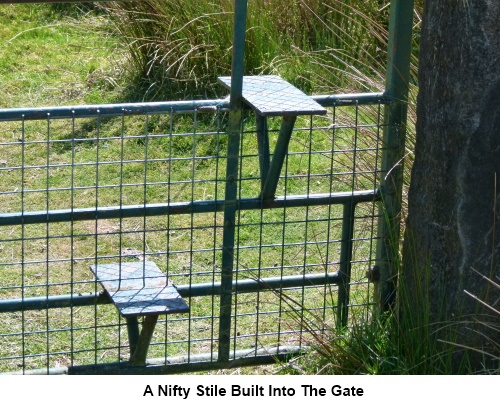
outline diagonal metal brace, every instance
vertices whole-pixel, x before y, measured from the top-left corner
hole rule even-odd
[[[263,185],[260,197],[265,200],[274,198],[281,171],[286,157],[291,136],[297,116],[283,116],[283,119],[273,155],[272,161],[270,163],[269,169],[266,176],[262,178]]]
[[[143,321],[141,333],[133,351],[131,349],[130,364],[138,366],[146,365],[147,354],[152,337],[159,315],[157,314],[153,314],[151,315],[146,315]]]

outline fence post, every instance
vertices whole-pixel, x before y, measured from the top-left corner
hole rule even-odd
[[[385,108],[385,122],[382,147],[383,147],[380,178],[380,189],[382,198],[379,208],[378,237],[376,256],[376,264],[380,273],[380,281],[376,284],[375,297],[382,311],[389,309],[395,298],[395,288],[398,269],[403,175],[402,161],[404,153],[406,130],[407,105],[409,89],[410,67],[414,0],[391,0],[390,11],[388,53],[388,62],[386,74],[385,94],[393,101]]]
[[[230,107],[228,127],[228,138],[227,161],[225,196],[223,242],[221,280],[218,362],[229,362],[232,306],[232,289],[234,261],[235,227],[237,206],[236,205],[238,183],[239,151],[243,117],[243,103],[242,94],[244,67],[244,55],[246,28],[247,0],[236,0],[234,11],[234,28],[230,100]]]

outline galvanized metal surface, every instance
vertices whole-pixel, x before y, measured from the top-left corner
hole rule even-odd
[[[7,121],[60,119],[93,118],[97,116],[104,117],[116,117],[133,115],[156,114],[167,114],[171,112],[176,114],[197,112],[213,114],[217,110],[224,111],[229,110],[229,99],[216,99],[214,100],[170,101],[166,102],[132,103],[97,105],[53,106],[34,108],[0,108],[0,121]],[[356,93],[352,94],[316,95],[309,96],[322,107],[335,107],[348,106],[357,103],[361,105],[378,104],[390,104],[394,99],[389,94],[381,93]]]
[[[206,213],[223,211],[225,204],[225,200],[209,201],[202,201],[149,204],[125,206],[118,206],[57,210],[6,213],[0,214],[0,226],[7,226],[27,224],[41,224],[71,221],[81,221],[101,219],[111,219],[176,215],[195,213]],[[374,190],[357,190],[350,192],[321,193],[305,195],[277,196],[271,199],[263,200],[259,198],[247,198],[237,199],[237,210],[256,210],[329,205],[334,204],[343,204],[351,201],[355,203],[375,201],[380,198],[379,189]]]
[[[189,308],[177,291],[175,287],[168,282],[167,278],[161,271],[156,264],[150,261],[142,261],[140,262],[128,262],[93,265],[90,268],[109,295],[114,304],[123,316],[130,316],[173,313],[184,313],[189,312]]]
[[[227,362],[217,362],[210,353],[199,354],[191,356],[180,356],[164,358],[148,358],[146,365],[133,366],[126,362],[72,366],[66,366],[52,367],[48,369],[40,369],[28,370],[24,372],[0,373],[0,375],[5,374],[18,375],[22,374],[31,375],[92,375],[96,374],[103,375],[126,374],[130,375],[143,374],[156,375],[218,370],[225,368],[237,368],[270,364],[278,362],[285,362],[294,357],[305,353],[312,348],[305,346],[299,346],[283,345],[278,347],[260,348],[238,350],[231,353],[231,359]]]
[[[102,292],[84,294],[38,297],[34,297],[22,299],[8,299],[0,301],[0,313],[74,307],[92,306],[112,304],[110,297]],[[282,289],[289,289],[299,287],[306,285],[310,287],[339,284],[342,280],[338,272],[326,273],[274,277],[269,277],[258,279],[245,279],[232,282],[232,293],[255,293],[261,291],[272,291]],[[212,283],[200,283],[188,285],[180,285],[176,287],[179,294],[185,299],[195,297],[211,296],[220,294],[221,290],[221,282],[214,282]],[[138,329],[138,324],[132,320],[133,327]],[[133,318],[128,316],[127,323]]]
[[[281,126],[276,143],[272,159],[269,165],[269,169],[267,173],[263,173],[261,197],[265,200],[274,199],[279,179],[282,172],[284,162],[288,152],[288,149],[296,118],[295,116],[284,116],[282,121]]]
[[[92,118],[97,116],[104,117],[114,117],[149,114],[167,114],[174,110],[177,113],[191,113],[195,111],[212,113],[218,109],[227,109],[230,103],[224,99],[216,99],[214,100],[170,101],[169,102],[127,103],[93,105],[55,106],[32,108],[0,108],[0,121],[39,120],[56,119],[60,119]]]
[[[262,116],[290,116],[317,114],[326,114],[327,110],[320,105],[310,97],[280,77],[275,75],[265,75],[261,76],[244,76],[243,81],[242,96],[245,101]],[[219,79],[224,86],[229,89],[231,88],[231,77],[219,77]]]
[[[229,361],[233,310],[233,299],[232,288],[235,258],[235,236],[237,208],[236,203],[238,192],[238,184],[237,180],[240,176],[239,166],[240,158],[240,145],[244,118],[242,92],[244,69],[244,56],[246,32],[247,6],[247,0],[235,0],[231,78],[233,84],[230,89],[230,110],[228,120],[228,140],[226,166],[225,198],[223,224],[221,271],[220,275],[221,281],[219,326],[218,341],[218,360],[224,362]]]

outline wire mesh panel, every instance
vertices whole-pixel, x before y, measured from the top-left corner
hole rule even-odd
[[[381,152],[381,103],[375,95],[367,106],[354,97],[339,103],[328,101],[328,115],[299,117],[294,127],[274,198],[261,199],[263,153],[258,140],[258,118],[247,110],[240,138],[238,179],[227,179],[226,171],[228,139],[226,103],[205,101],[192,108],[165,103],[163,107],[144,105],[138,108],[1,111],[0,129],[0,226],[0,372],[91,372],[128,370],[135,325],[143,320],[121,316],[91,270],[91,266],[149,261],[154,262],[186,301],[190,313],[160,315],[149,346],[148,364],[155,364],[162,373],[220,367],[219,350],[220,323],[226,315],[220,311],[221,270],[224,247],[225,184],[237,180],[232,306],[230,312],[230,364],[249,364],[269,361],[281,353],[297,352],[311,344],[311,332],[334,330],[356,316],[369,317],[372,295],[365,274],[374,259],[377,188]],[[270,156],[279,136],[281,117],[268,118]]]
[[[218,212],[196,216],[190,207],[193,201],[223,196],[218,187],[225,170],[218,167],[224,160],[223,137],[220,133],[222,114],[217,114],[199,119],[196,113],[174,115],[171,111],[160,115],[126,116],[52,120],[49,115],[42,121],[6,122],[1,134],[8,134],[1,144],[2,155],[6,163],[1,169],[2,195],[2,212],[14,213],[20,224],[3,228],[1,299],[20,299],[24,301],[38,297],[98,295],[103,289],[93,279],[89,266],[97,264],[149,260],[156,262],[172,282],[180,285],[217,280],[218,237],[220,233]],[[26,320],[3,322],[2,336],[14,345],[2,345],[2,350],[8,346],[17,350],[1,355],[12,360],[7,363],[30,368],[120,360],[128,355],[127,334],[125,323],[110,306],[75,308],[71,300],[69,309],[22,312]],[[152,216],[122,213],[123,207],[141,211],[145,205],[175,202],[183,202],[183,213],[175,216]],[[185,345],[190,336],[190,325],[196,318],[182,321],[174,322],[172,348]],[[64,221],[47,222],[48,212],[65,215]],[[90,208],[92,212],[85,220],[75,221],[75,215]],[[26,224],[26,212],[38,212],[42,216]],[[96,214],[96,208],[103,208],[110,216]],[[18,138],[12,142],[9,135],[18,132]],[[205,299],[209,307],[216,305]]]

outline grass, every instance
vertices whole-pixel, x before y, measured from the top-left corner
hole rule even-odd
[[[381,0],[330,0],[326,1],[308,0],[255,0],[249,2],[247,24],[247,47],[245,51],[245,74],[277,74],[309,94],[322,94],[384,91],[387,54],[389,1]],[[232,34],[232,1],[205,2],[149,0],[138,2],[124,2],[103,6],[112,17],[115,29],[129,53],[138,94],[128,93],[135,99],[151,100],[192,97],[197,98],[225,96],[217,84],[217,77],[230,74]],[[406,146],[404,166],[403,218],[406,211],[406,196],[409,185],[413,156],[416,116],[417,74],[419,38],[423,0],[416,0],[412,51]]]
[[[362,91],[380,89],[385,68],[387,35],[386,31],[388,12],[385,2],[357,0],[346,2],[338,0],[318,1],[257,0],[248,2],[247,45],[245,52],[245,74],[277,74],[307,92],[338,92],[338,89]],[[117,32],[128,46],[135,72],[143,83],[146,99],[177,96],[204,97],[220,94],[220,89],[215,86],[217,76],[230,74],[232,37],[232,20],[233,2],[228,0],[204,2],[182,1],[149,0],[139,2],[115,3],[103,6],[113,18]]]
[[[306,342],[313,350],[282,365],[277,373],[283,374],[306,375],[352,374],[363,375],[407,375],[498,374],[498,343],[496,339],[498,332],[498,312],[491,303],[480,302],[491,316],[484,316],[480,319],[461,319],[431,325],[428,318],[429,311],[425,308],[425,304],[420,306],[407,298],[407,286],[400,282],[398,286],[398,305],[405,307],[377,319],[362,319],[358,317],[343,331],[330,327],[323,328],[325,322],[312,311],[295,312],[295,319],[307,333]],[[460,343],[460,330],[464,324],[470,327],[469,333],[480,334],[484,341],[489,343],[487,348],[471,347]],[[419,284],[419,294],[411,293],[411,297],[420,296],[425,301],[426,287]],[[292,308],[295,304],[294,298],[285,296],[285,300]],[[480,353],[482,368],[478,369],[475,356]],[[498,284],[489,279],[485,279],[495,288],[499,288]]]
[[[39,106],[69,104],[88,104],[110,102],[121,92],[126,80],[123,64],[126,54],[116,39],[110,32],[103,16],[92,12],[81,12],[77,16],[58,12],[54,6],[30,5],[4,5],[0,5],[0,35],[2,42],[0,49],[0,73],[4,87],[0,97],[0,107]]]

